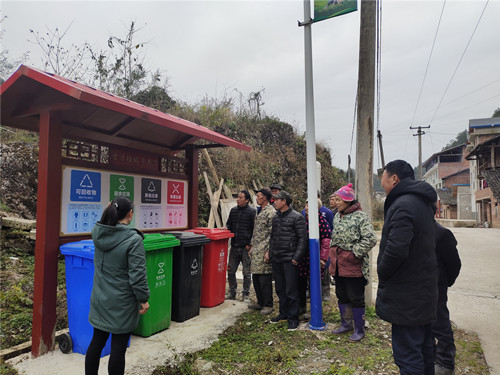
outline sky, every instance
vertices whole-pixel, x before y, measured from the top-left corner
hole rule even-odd
[[[29,42],[31,29],[41,32],[71,26],[64,41],[80,46],[86,41],[96,49],[105,48],[109,36],[124,36],[132,20],[140,29],[136,40],[146,42],[146,68],[163,70],[169,78],[170,94],[175,99],[192,104],[199,103],[204,97],[219,98],[263,90],[264,112],[292,124],[301,134],[306,130],[305,114],[304,30],[296,24],[304,18],[304,4],[302,0],[274,1],[255,0],[211,1],[1,1],[1,15],[8,17],[1,23],[4,31],[1,48],[13,59],[30,50],[28,65],[41,68],[39,47]],[[469,119],[489,118],[500,105],[500,0],[435,0],[429,1],[383,0],[381,7],[381,57],[379,99],[375,111],[375,135],[378,129],[382,133],[385,161],[404,159],[414,166],[418,165],[418,140],[410,126],[430,126],[422,137],[423,161],[438,152],[460,132],[468,128]],[[331,149],[334,165],[347,170],[349,153],[355,167],[356,141],[352,138],[358,74],[360,11],[312,24],[315,125],[316,140]],[[374,170],[381,167],[378,145],[374,140]]]

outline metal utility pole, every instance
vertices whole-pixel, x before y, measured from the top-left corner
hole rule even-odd
[[[320,263],[319,254],[319,218],[314,213],[313,206],[317,199],[316,168],[316,151],[315,128],[314,105],[313,75],[312,52],[312,21],[310,13],[310,0],[304,0],[304,23],[298,25],[304,27],[305,67],[306,121],[306,144],[307,166],[307,185],[308,199],[311,208],[309,218],[309,240],[310,262],[310,293],[311,319],[309,323],[309,328],[317,330],[321,330],[325,329],[326,325],[323,320],[322,311]]]
[[[421,136],[425,134],[426,133],[420,129],[425,129],[430,128],[430,125],[426,127],[419,126],[417,127],[411,127],[410,125],[410,129],[415,130],[413,129],[418,129],[417,134],[413,134],[413,136],[418,136],[418,153],[419,157],[418,172],[418,179],[422,181],[422,149]]]
[[[373,175],[373,145],[374,125],[375,77],[376,12],[378,2],[371,0],[361,0],[360,29],[360,44],[359,53],[358,88],[357,136],[356,155],[356,167],[355,186],[357,193],[357,198],[370,220],[372,219]],[[365,300],[368,304],[372,305],[372,293],[371,280],[369,280],[365,292]]]
[[[377,136],[379,144],[381,160],[382,168],[385,168],[385,162],[383,149],[382,140],[382,135],[379,129],[377,132]]]
[[[348,183],[351,183],[351,157],[352,156],[348,155],[348,172],[347,170]]]

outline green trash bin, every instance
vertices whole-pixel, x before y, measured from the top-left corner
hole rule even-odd
[[[150,291],[149,303],[150,307],[146,314],[141,315],[138,327],[133,332],[133,334],[146,337],[170,327],[171,317],[172,293],[172,271],[173,257],[172,249],[180,244],[180,240],[173,235],[156,233],[158,234],[146,234],[144,240],[144,245],[146,257],[147,278]]]

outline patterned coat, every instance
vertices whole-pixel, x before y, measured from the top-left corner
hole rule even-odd
[[[267,204],[256,216],[252,240],[251,241],[251,272],[255,274],[272,274],[272,266],[270,262],[266,263],[264,259],[265,253],[269,250],[270,244],[270,238],[272,227],[272,222],[273,218],[276,214],[276,210],[271,204]]]
[[[330,268],[331,275],[335,275],[337,267],[339,272],[338,276],[347,277],[358,277],[362,276],[369,281],[370,270],[368,253],[375,245],[377,241],[373,227],[367,215],[362,211],[359,202],[350,207],[343,213],[339,212],[335,215],[333,228],[330,252],[331,261]]]

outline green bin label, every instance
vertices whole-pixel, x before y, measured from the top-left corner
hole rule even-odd
[[[161,287],[166,285],[166,272],[164,268],[165,266],[165,262],[159,262],[157,266],[158,266],[158,269],[157,274],[155,278],[155,288]]]
[[[132,201],[134,201],[134,177],[130,176],[110,174],[110,201],[119,196],[123,196],[128,198]]]

